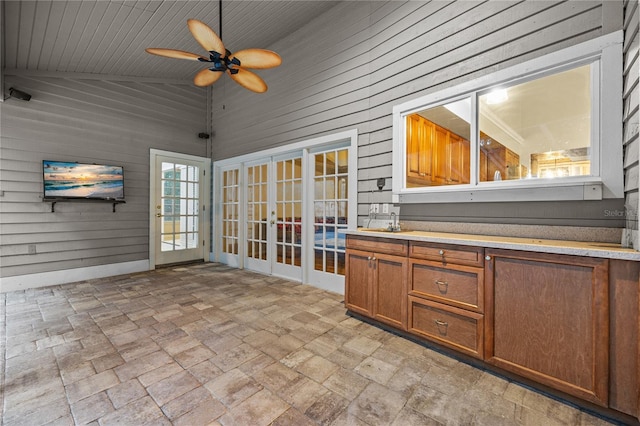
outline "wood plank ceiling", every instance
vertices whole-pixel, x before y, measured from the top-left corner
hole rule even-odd
[[[2,1],[4,22],[2,38],[4,67],[15,72],[75,73],[133,77],[158,78],[173,80],[192,80],[194,74],[203,67],[201,63],[157,57],[144,52],[145,47],[159,47],[179,49],[201,54],[205,53],[189,33],[186,22],[190,17],[202,20],[219,34],[219,1],[170,1],[114,0],[107,1],[40,0],[36,1]],[[222,39],[228,49],[234,51],[250,47],[267,48],[278,40],[292,33],[339,2],[328,0],[264,0],[258,1],[224,0],[222,8]]]

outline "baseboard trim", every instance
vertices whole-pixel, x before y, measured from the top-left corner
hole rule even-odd
[[[94,266],[47,272],[15,276],[0,278],[0,293],[29,289],[69,283],[91,279],[100,278],[124,274],[141,272],[149,270],[150,264],[149,260],[136,261]]]

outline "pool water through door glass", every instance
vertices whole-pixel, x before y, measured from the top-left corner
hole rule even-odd
[[[345,235],[348,225],[348,149],[338,149],[315,154],[314,193],[314,270],[335,274],[344,275],[345,261]]]

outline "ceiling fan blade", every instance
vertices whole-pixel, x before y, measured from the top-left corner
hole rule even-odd
[[[179,59],[198,60],[201,58],[205,60],[207,59],[197,54],[185,51],[172,49],[158,48],[148,48],[144,50],[148,53],[160,56],[174,58]]]
[[[201,87],[205,87],[211,85],[217,81],[223,74],[223,72],[216,71],[212,71],[207,68],[200,71],[195,75],[194,80],[194,85]]]
[[[282,61],[280,56],[275,52],[263,49],[244,49],[233,54],[231,59],[238,58],[243,68],[264,69],[276,67],[280,65]]]
[[[187,21],[189,29],[193,36],[204,49],[208,51],[214,51],[219,53],[224,56],[225,52],[225,48],[223,42],[211,28],[199,20],[194,19],[190,19]]]
[[[257,93],[263,93],[267,91],[267,86],[263,79],[256,74],[252,72],[242,68],[237,68],[238,72],[236,74],[232,74],[229,70],[227,72],[235,82],[247,89]]]

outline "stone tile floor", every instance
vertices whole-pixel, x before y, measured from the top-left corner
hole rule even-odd
[[[610,424],[599,418],[345,315],[342,296],[293,282],[209,263],[0,294],[0,399],[3,425],[231,425],[587,425]]]

